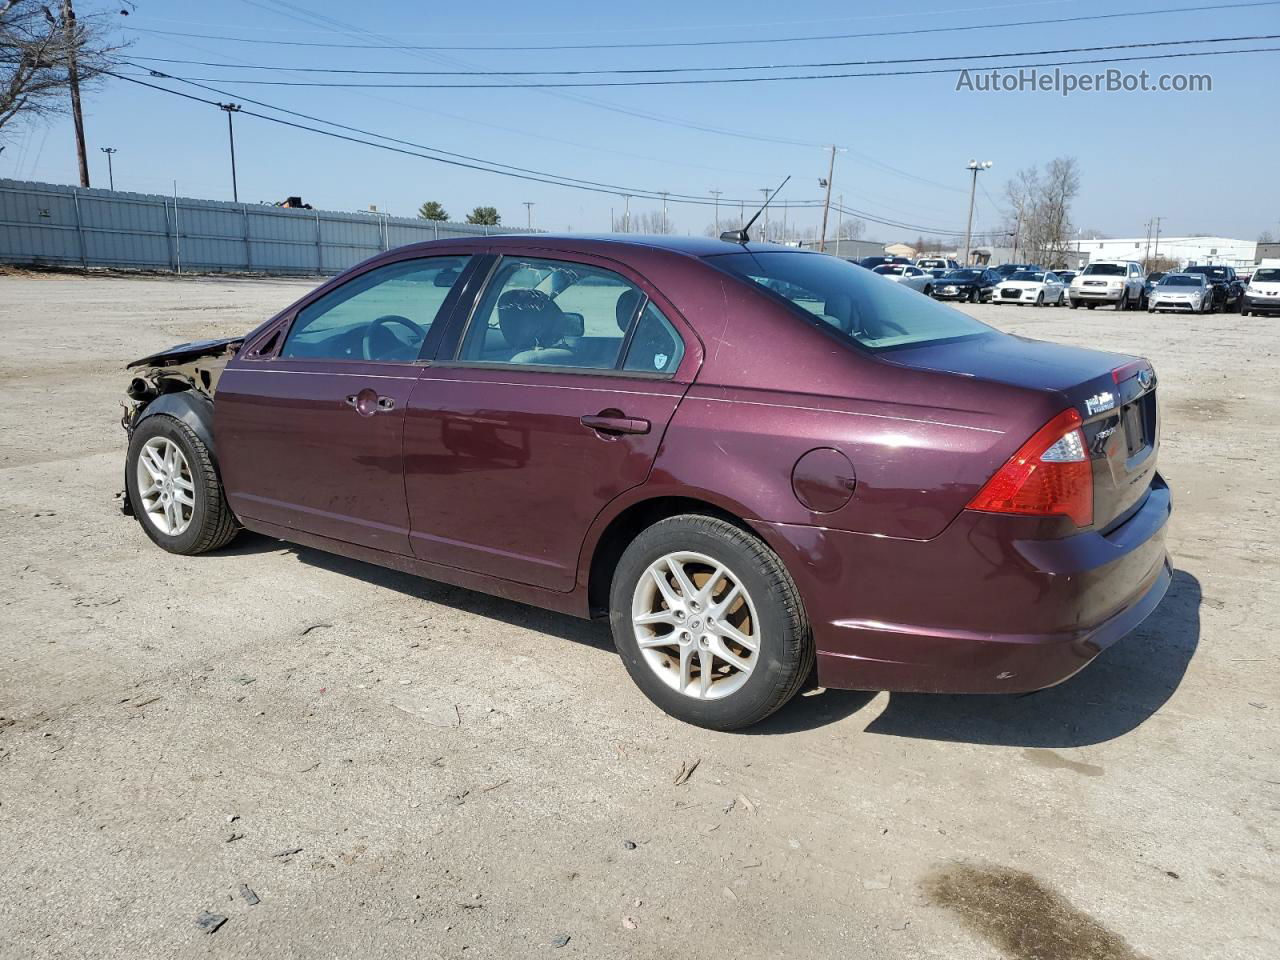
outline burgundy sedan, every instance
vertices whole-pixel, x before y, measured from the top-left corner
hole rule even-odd
[[[1172,578],[1163,540],[1171,495],[1156,469],[1159,440],[1155,376],[1147,361],[1013,337],[840,259],[786,248],[701,239],[537,236],[438,241],[391,250],[331,280],[242,338],[184,345],[131,364],[127,501],[149,538],[171,552],[191,555],[226,545],[240,528],[581,617],[608,618],[624,665],[646,696],[687,722],[727,730],[758,722],[791,699],[813,669],[824,687],[927,692],[1027,692],[1069,678],[1152,613]]]

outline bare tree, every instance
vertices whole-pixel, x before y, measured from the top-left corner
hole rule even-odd
[[[649,210],[632,215],[633,231],[645,234],[668,234],[676,232],[675,226],[669,215],[664,219],[662,210]]]
[[[73,64],[81,85],[89,85],[113,65],[113,54],[123,47],[107,41],[108,24],[101,14],[80,18],[65,15],[70,8],[65,4],[56,15],[48,5],[37,0],[0,0],[0,136],[4,135],[6,125],[18,118],[37,118],[54,116],[66,112],[70,105],[68,95]]]
[[[1262,244],[1271,244],[1275,242],[1274,235],[1269,231],[1264,230],[1258,237],[1257,243]]]
[[[1006,183],[1004,194],[1010,208],[1005,211],[1005,225],[1019,259],[1048,264],[1064,262],[1072,241],[1071,206],[1080,189],[1078,163],[1074,157],[1059,157],[1049,163],[1043,174],[1035,167],[1023,169]]]

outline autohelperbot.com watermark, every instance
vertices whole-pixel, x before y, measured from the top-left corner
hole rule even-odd
[[[1057,93],[1064,97],[1079,93],[1153,92],[1158,93],[1207,93],[1213,90],[1213,75],[1181,73],[1154,75],[1145,70],[1133,72],[1113,68],[1093,73],[1079,73],[1059,69],[1021,68],[1004,70],[997,68],[983,71],[962,70],[956,80],[956,92],[1005,93],[1028,92]]]

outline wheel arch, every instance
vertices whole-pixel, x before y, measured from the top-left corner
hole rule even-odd
[[[608,616],[610,590],[614,571],[626,547],[645,529],[667,518],[684,514],[697,514],[715,517],[732,524],[768,542],[767,538],[746,519],[747,512],[738,505],[700,491],[659,492],[636,499],[597,519],[584,546],[580,570],[586,589],[587,613],[593,620]]]
[[[129,433],[131,437],[141,423],[151,417],[162,414],[170,416],[186,424],[209,450],[215,469],[219,469],[214,434],[214,422],[213,401],[193,389],[159,394],[137,413],[132,422]]]

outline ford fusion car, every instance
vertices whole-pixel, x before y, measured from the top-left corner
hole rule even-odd
[[[1164,275],[1152,289],[1148,302],[1148,312],[1153,313],[1170,311],[1179,312],[1208,313],[1213,310],[1215,297],[1213,288],[1207,277],[1201,274],[1190,274],[1170,273]]]
[[[1020,271],[1013,274],[996,285],[992,297],[992,304],[1011,303],[1015,304],[1022,303],[1042,307],[1048,305],[1063,307],[1065,300],[1065,286],[1053,272],[1045,272]]]
[[[128,394],[127,507],[158,546],[188,556],[225,547],[242,529],[576,616],[608,620],[623,666],[652,702],[682,720],[722,730],[752,725],[788,702],[815,668],[825,687],[924,692],[1026,692],[1069,678],[1152,613],[1171,580],[1164,540],[1171,495],[1156,469],[1160,432],[1155,374],[1146,360],[1013,337],[834,257],[782,247],[698,238],[526,236],[439,240],[388,251],[330,280],[240,338],[183,345],[133,362]]]

